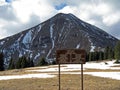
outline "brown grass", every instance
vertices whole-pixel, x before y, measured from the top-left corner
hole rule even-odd
[[[45,71],[47,72],[32,71],[27,71],[30,70],[40,70],[45,68],[41,68],[37,67],[38,68],[34,67],[36,68],[32,68],[18,69],[10,70],[4,71],[0,71],[0,76],[4,76],[13,75],[17,75],[30,74],[34,74],[38,73],[36,74],[41,73],[59,73],[57,71],[53,71],[49,72]],[[87,69],[83,71],[86,72],[120,72],[120,70],[116,70],[106,69],[105,70],[99,69]],[[80,72],[80,70],[75,70],[73,71],[60,71],[63,72]]]
[[[110,66],[113,67],[120,67],[120,65],[116,65],[114,66]]]
[[[0,81],[0,90],[58,90],[58,77],[54,77],[56,78],[38,79],[33,79],[35,78],[30,79],[26,79],[12,80]],[[84,75],[84,90],[120,90],[120,81],[118,80],[109,79],[105,78],[96,77],[88,75]],[[61,75],[61,90],[81,90],[80,87],[81,86],[80,75]]]

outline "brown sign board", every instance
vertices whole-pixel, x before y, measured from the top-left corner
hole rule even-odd
[[[56,59],[57,63],[62,64],[85,64],[86,54],[85,50],[81,49],[68,49],[64,50],[57,50],[56,53]]]

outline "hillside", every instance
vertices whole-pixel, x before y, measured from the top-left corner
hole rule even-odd
[[[103,50],[104,50],[105,47],[108,46],[114,47],[116,43],[118,40],[114,37],[102,30],[97,27],[87,23],[81,20],[72,14],[66,14],[60,13],[58,14],[46,21],[36,26],[12,36],[0,40],[0,50],[4,53],[5,63],[8,64],[11,57],[16,60],[18,60],[18,58],[24,55],[31,58],[35,63],[42,57],[45,57],[47,60],[49,62],[55,58],[55,53],[56,49],[64,49],[73,48],[80,49],[84,49],[88,52],[98,50],[96,51]]]

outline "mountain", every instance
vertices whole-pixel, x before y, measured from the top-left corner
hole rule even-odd
[[[54,58],[56,49],[60,49],[77,48],[77,49],[80,48],[84,49],[87,51],[101,50],[108,46],[114,47],[114,46],[118,40],[114,37],[102,30],[77,18],[77,17],[72,14],[66,14],[60,13],[58,14],[46,21],[36,26],[24,31],[9,37],[0,40],[0,49],[5,55],[5,63],[9,63],[8,62],[11,57],[17,60],[19,56],[20,57],[24,55],[29,56],[35,62],[41,58],[41,57],[45,57],[48,61],[48,62]]]

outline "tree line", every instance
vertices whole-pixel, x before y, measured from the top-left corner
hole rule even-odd
[[[108,59],[109,60],[116,59],[116,63],[120,63],[120,42],[119,40],[114,48],[107,46],[104,51],[98,51],[100,52],[97,51],[93,52],[89,52],[86,57],[87,62],[88,61],[92,61],[103,60],[107,60]]]
[[[87,54],[86,61],[94,61],[101,60],[105,60],[109,59],[110,60],[115,59],[114,56],[114,50],[110,47],[106,47],[104,51],[101,51],[97,52],[99,51],[91,52],[90,52]]]
[[[97,52],[99,51],[91,52],[87,53],[86,60],[87,61],[94,61],[101,60],[105,60],[110,59],[108,60],[116,59],[116,63],[120,63],[120,41],[118,41],[118,42],[115,47],[116,48],[112,48],[108,46],[109,47],[106,47],[104,51],[101,51]],[[44,57],[40,59],[36,65],[34,65],[33,59],[32,61],[29,57],[23,56],[21,57],[17,60],[17,61],[11,58],[9,61],[9,64],[7,69],[17,69],[29,67],[40,66],[47,65],[49,64]],[[0,56],[0,71],[3,71],[5,69],[4,66],[4,55],[1,51]],[[54,60],[52,64],[56,64],[56,63]]]
[[[12,58],[10,61],[8,67],[8,69],[18,69],[30,67],[39,66],[48,65],[48,64],[45,59],[46,58],[41,58],[35,66],[33,60],[31,60],[28,56],[28,58],[25,56],[23,56],[19,58],[17,62],[15,62]]]
[[[17,61],[12,58],[9,60],[9,63],[7,68],[4,68],[4,57],[3,53],[0,53],[0,71],[4,71],[6,69],[10,70],[11,69],[18,69],[30,67],[39,66],[48,65],[48,64],[45,59],[46,58],[41,58],[35,66],[33,60],[31,60],[28,56],[28,58],[25,56],[20,57]]]

